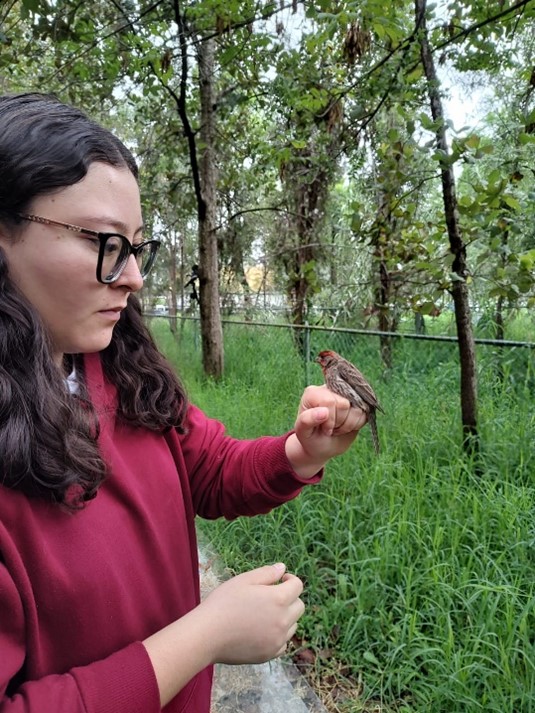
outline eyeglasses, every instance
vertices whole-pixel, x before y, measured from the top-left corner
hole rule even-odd
[[[118,279],[124,270],[131,254],[133,254],[142,278],[146,277],[154,264],[155,258],[161,243],[157,240],[149,240],[134,246],[125,236],[116,233],[100,232],[34,215],[19,214],[18,218],[41,224],[60,227],[82,235],[93,236],[98,242],[98,257],[96,271],[97,280],[104,284],[112,283]]]

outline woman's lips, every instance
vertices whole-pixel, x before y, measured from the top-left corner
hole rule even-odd
[[[121,313],[124,308],[122,307],[114,307],[103,310],[100,310],[99,313],[105,317],[112,319],[116,321],[120,318]]]

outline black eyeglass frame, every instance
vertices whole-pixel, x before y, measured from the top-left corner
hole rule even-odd
[[[150,250],[148,260],[140,274],[144,278],[148,275],[153,266],[158,250],[161,244],[159,240],[153,239],[134,245],[122,234],[111,232],[99,232],[79,226],[29,214],[17,214],[18,218],[45,225],[57,226],[83,235],[89,235],[99,240],[99,250],[96,271],[96,279],[103,284],[109,284],[115,282],[124,271],[130,255],[134,255],[137,264],[137,255],[149,246]],[[110,237],[120,238],[121,246],[116,268],[106,277],[102,277],[102,268],[106,243]]]

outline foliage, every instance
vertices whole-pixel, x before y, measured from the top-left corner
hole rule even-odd
[[[262,262],[282,287],[304,289],[308,313],[319,305],[358,324],[370,304],[372,317],[380,318],[376,306],[380,263],[389,275],[391,291],[381,309],[396,314],[409,307],[426,313],[442,309],[452,282],[436,176],[440,157],[432,140],[433,123],[425,110],[422,75],[416,50],[412,3],[372,0],[334,4],[319,1],[289,8],[269,3],[227,3],[205,0],[200,3],[179,5],[187,22],[217,39],[218,74],[218,163],[220,259],[223,290],[248,290],[244,276],[249,266]],[[72,0],[15,0],[0,11],[0,68],[4,89],[45,88],[78,103],[129,138],[141,160],[145,201],[156,230],[169,238],[161,273],[151,287],[156,293],[167,291],[179,233],[184,264],[181,281],[197,258],[193,187],[186,142],[173,99],[182,77],[173,3],[167,1],[81,4]],[[464,184],[461,207],[463,228],[470,244],[475,298],[483,304],[502,296],[510,307],[527,303],[534,293],[529,237],[531,233],[533,126],[533,47],[529,31],[534,2],[467,3],[457,0],[428,18],[438,62],[474,76],[474,70],[495,85],[501,137],[492,136],[492,124],[478,134],[470,127],[453,136],[451,159]],[[186,48],[191,71],[185,91],[193,134],[200,130],[195,68],[198,40],[192,34]],[[323,194],[315,210],[302,216],[309,227],[298,243],[299,190]],[[388,201],[389,229],[381,228],[378,189]],[[502,238],[507,224],[507,263],[503,265],[495,241]],[[339,212],[341,185],[348,200]],[[385,236],[378,255],[376,238],[382,230]]]
[[[245,277],[253,267],[260,280],[286,292],[294,317],[322,323],[405,328],[414,315],[443,315],[433,323],[450,325],[451,292],[459,278],[467,281],[475,323],[489,336],[506,336],[535,300],[534,166],[535,92],[533,26],[534,0],[453,1],[427,8],[432,53],[443,74],[453,69],[460,81],[488,84],[491,94],[489,112],[480,111],[480,126],[445,124],[449,146],[438,151],[434,135],[440,128],[427,111],[413,2],[374,0],[299,3],[145,0],[79,2],[75,0],[14,0],[0,4],[0,86],[3,91],[46,90],[82,106],[124,138],[140,160],[146,224],[165,242],[159,265],[144,291],[145,304],[176,303],[198,257],[198,187],[191,158],[192,146],[202,155],[198,61],[200,42],[215,42],[217,226],[222,303],[230,310],[234,293],[247,294],[252,287]],[[506,673],[505,650],[517,665],[520,653],[511,647],[498,652],[498,632],[480,642],[471,627],[473,657],[464,660],[454,640],[444,661],[433,659],[433,631],[459,625],[459,611],[473,623],[472,603],[491,599],[512,633],[525,637],[514,576],[530,537],[516,549],[508,570],[497,549],[511,499],[521,512],[525,498],[527,453],[519,435],[531,436],[529,413],[519,422],[512,410],[501,412],[497,405],[509,405],[507,391],[482,392],[483,435],[494,417],[502,449],[512,460],[489,454],[480,492],[468,469],[451,457],[452,395],[459,384],[450,355],[408,378],[393,404],[397,418],[427,436],[414,451],[400,436],[383,465],[392,475],[387,481],[365,454],[357,457],[364,474],[361,490],[352,489],[352,464],[336,465],[352,512],[362,506],[366,522],[378,523],[388,552],[406,543],[406,574],[391,582],[387,557],[378,574],[367,550],[379,548],[379,534],[358,529],[359,541],[337,543],[340,552],[358,554],[351,576],[364,575],[363,597],[375,595],[373,576],[386,585],[383,604],[398,619],[369,634],[367,619],[353,619],[347,628],[368,643],[359,650],[377,689],[401,696],[429,667],[451,677],[452,687],[439,687],[446,702],[452,690],[471,708],[465,683],[479,673],[481,696],[499,658]],[[448,243],[438,172],[448,165],[457,178],[459,218],[467,256],[467,275],[456,275]],[[273,349],[267,362],[282,373],[288,395],[301,380],[288,339],[284,350]],[[360,592],[336,553],[323,568],[326,598],[344,587]],[[482,560],[476,567],[479,589],[474,589],[454,558],[477,546],[475,535],[482,536]],[[480,380],[496,374],[520,389],[517,365],[489,360],[479,367]],[[442,534],[433,504],[445,505],[447,494],[441,479],[453,483],[452,530]],[[400,607],[417,579],[429,588],[404,620]],[[450,556],[433,569],[426,558],[436,542],[445,542]],[[374,648],[373,635],[382,641],[390,625],[398,645],[388,655]],[[267,382],[255,352],[246,351],[258,368],[244,392],[256,398],[255,384]],[[496,590],[485,590],[484,570],[496,572],[495,562],[507,574]],[[326,502],[334,504],[324,522],[347,509],[336,493],[328,491]],[[412,353],[395,349],[391,368],[416,363]],[[287,406],[274,388],[276,427],[283,424]],[[307,523],[306,511],[285,509],[294,529]],[[427,621],[429,601],[443,604],[444,618]],[[484,509],[497,527],[497,539],[478,521]],[[189,135],[177,112],[177,96],[186,102]],[[406,491],[407,510],[400,521],[392,507]],[[450,569],[458,590],[455,596],[440,579]],[[203,385],[198,397],[218,399],[219,390]],[[233,351],[226,357],[229,380],[239,357]],[[320,505],[311,494],[302,499],[313,514]],[[407,411],[407,390],[421,399]],[[178,7],[187,32],[181,34],[176,23]],[[317,640],[330,645],[331,632],[324,630]],[[438,393],[443,401],[437,410],[428,399]],[[404,651],[413,668],[397,666]],[[417,694],[432,709],[425,686]],[[503,703],[499,692],[485,710]],[[420,507],[426,518],[408,520]],[[399,643],[400,631],[417,637]],[[461,532],[459,523],[468,516],[470,524]],[[510,689],[497,673],[502,693]],[[510,702],[521,694],[509,690]],[[385,671],[397,671],[395,682]]]
[[[330,463],[322,483],[306,490],[297,499],[265,517],[199,524],[204,535],[234,573],[282,558],[304,580],[307,611],[301,623],[296,653],[304,649],[319,681],[342,671],[352,699],[338,699],[339,711],[373,710],[373,704],[389,711],[448,713],[453,710],[513,713],[532,710],[535,693],[535,593],[532,573],[534,552],[532,509],[534,486],[530,444],[535,434],[531,404],[535,378],[530,357],[524,350],[499,350],[480,346],[481,414],[483,448],[477,468],[461,451],[455,434],[458,419],[450,385],[457,380],[455,345],[399,341],[396,366],[385,383],[378,370],[376,338],[325,332],[316,334],[314,348],[335,348],[354,360],[373,383],[387,414],[379,422],[383,451],[376,460],[366,429],[346,455]],[[226,324],[227,376],[222,384],[207,383],[202,377],[191,331],[186,327],[178,343],[170,340],[163,322],[156,330],[187,385],[192,399],[213,416],[224,420],[231,434],[245,438],[290,429],[305,376],[292,348],[289,330]],[[315,383],[320,377],[313,365],[310,376]],[[533,330],[532,319],[523,328]]]
[[[294,323],[313,322],[377,326],[384,334],[381,356],[387,368],[393,363],[389,336],[411,311],[420,330],[425,316],[437,314],[455,304],[458,332],[471,330],[470,309],[495,327],[495,336],[503,336],[506,322],[515,311],[531,305],[535,297],[535,257],[533,242],[533,142],[535,123],[532,25],[535,1],[472,3],[461,0],[438,6],[422,4],[434,66],[492,85],[494,111],[479,126],[455,127],[426,108],[430,87],[439,101],[444,93],[441,76],[430,82],[422,69],[422,26],[407,0],[328,3],[221,2],[217,0],[183,3],[170,0],[80,3],[75,0],[14,0],[0,9],[0,65],[4,89],[45,88],[81,105],[126,138],[140,159],[147,225],[164,240],[160,263],[145,288],[144,303],[188,306],[183,293],[193,264],[200,264],[200,298],[204,347],[220,344],[219,310],[233,311],[242,302],[248,319],[252,311],[252,286],[246,276],[255,273],[286,296],[286,308]],[[474,378],[464,378],[462,420],[476,434],[477,394]],[[214,47],[213,97],[202,104],[200,61],[209,45]],[[461,186],[457,200],[443,201],[440,178],[447,171]],[[468,345],[460,358],[464,375],[476,375],[469,358]],[[214,355],[212,373],[222,369],[222,354]]]

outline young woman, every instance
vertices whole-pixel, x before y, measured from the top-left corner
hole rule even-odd
[[[303,611],[302,582],[281,564],[265,566],[227,580],[200,604],[194,517],[233,517],[264,513],[296,496],[305,484],[316,483],[327,460],[347,449],[366,420],[364,414],[323,387],[308,387],[302,397],[293,433],[243,442],[226,436],[222,425],[189,404],[177,377],[157,349],[142,320],[136,295],[157,254],[158,243],[144,234],[135,160],[120,141],[81,112],[48,95],[34,94],[0,96],[0,713],[152,713],[160,712],[209,713],[212,664],[262,662],[282,653]]]

